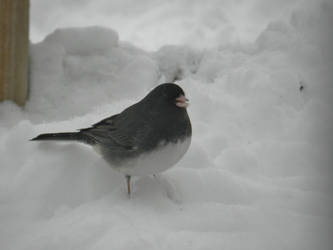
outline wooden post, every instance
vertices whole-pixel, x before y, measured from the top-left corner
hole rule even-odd
[[[28,58],[29,36],[29,0],[0,0],[0,101],[8,99],[15,101],[19,105],[23,106],[27,98],[28,90]]]

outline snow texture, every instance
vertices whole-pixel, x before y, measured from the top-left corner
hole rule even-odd
[[[212,1],[210,8],[198,1],[161,2],[143,1],[131,8],[132,0],[124,1],[122,17],[129,18],[128,24],[121,29],[118,1],[78,1],[83,9],[103,13],[96,19],[89,19],[89,15],[79,17],[74,1],[48,1],[32,0],[32,35],[38,37],[49,27],[47,22],[36,22],[46,14],[41,11],[46,5],[52,9],[48,20],[62,20],[63,25],[81,23],[104,24],[106,13],[110,12],[119,34],[107,25],[57,29],[40,42],[31,44],[30,98],[25,108],[21,109],[9,101],[0,104],[0,250],[39,249],[213,249],[328,250],[332,248],[331,236],[333,232],[331,178],[333,161],[331,151],[333,144],[332,82],[333,76],[332,33],[333,7],[331,3],[314,3],[295,1],[253,1],[251,6],[243,1]],[[183,159],[174,167],[156,177],[150,176],[134,178],[132,198],[127,198],[125,181],[122,175],[110,168],[91,147],[78,143],[34,142],[27,141],[40,133],[70,131],[89,126],[103,118],[119,112],[140,99],[157,84],[175,80],[183,87],[191,103],[188,109],[193,124],[193,135],[191,147]],[[57,16],[64,6],[73,14],[67,23]],[[252,16],[257,17],[251,22],[242,21]],[[145,12],[147,5],[152,8]]]

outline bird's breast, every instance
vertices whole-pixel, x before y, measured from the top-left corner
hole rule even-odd
[[[125,160],[119,165],[115,165],[110,163],[111,167],[126,175],[137,176],[143,176],[160,173],[166,170],[176,164],[184,155],[187,151],[190,145],[191,141],[191,137],[190,136],[175,142],[169,142],[161,141],[157,147],[153,150],[146,152],[144,152],[135,157]]]

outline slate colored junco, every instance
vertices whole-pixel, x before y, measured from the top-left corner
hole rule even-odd
[[[154,174],[161,172],[173,166],[181,159],[188,149],[190,145],[192,132],[190,120],[186,110],[188,104],[188,100],[185,96],[184,91],[177,85],[173,83],[165,83],[156,87],[150,92],[139,102],[127,108],[120,113],[104,119],[88,128],[80,129],[79,132],[55,133],[41,134],[30,140],[35,141],[49,140],[72,141],[77,141],[86,143],[94,147],[112,167],[125,175],[127,182],[128,195],[131,191],[130,181],[132,176],[142,176]]]

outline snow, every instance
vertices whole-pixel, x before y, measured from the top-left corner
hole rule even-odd
[[[51,21],[35,22],[47,14],[41,11],[46,6],[54,8],[49,20],[62,22],[64,27],[78,24],[80,28],[60,28],[49,34],[42,41],[31,43],[30,98],[23,110],[7,100],[0,105],[0,249],[264,249],[331,249],[332,215],[331,175],[333,158],[330,150],[333,146],[332,81],[333,56],[331,51],[333,3],[314,3],[295,1],[254,1],[250,4],[236,1],[223,1],[220,8],[207,7],[198,1],[159,2],[145,1],[130,8],[133,3],[129,0],[118,6],[116,1],[79,1],[85,14],[89,9],[102,14],[97,18],[80,17],[75,1],[44,1],[32,0],[32,35],[37,37],[52,29]],[[133,178],[133,196],[128,200],[124,176],[109,167],[91,147],[79,143],[29,142],[30,138],[44,132],[70,131],[89,126],[103,118],[116,113],[142,98],[148,91],[159,83],[175,80],[182,86],[191,104],[188,109],[193,128],[192,143],[184,158],[174,167],[157,177],[149,176]],[[74,12],[69,21],[58,17],[66,2],[67,13]],[[101,27],[109,10],[113,21]],[[138,21],[124,24],[124,17]],[[198,30],[189,29],[194,21]],[[212,6],[217,6],[220,1],[212,1]],[[123,16],[114,14],[124,9]],[[203,16],[198,20],[194,14]],[[151,6],[147,14],[144,9]]]

